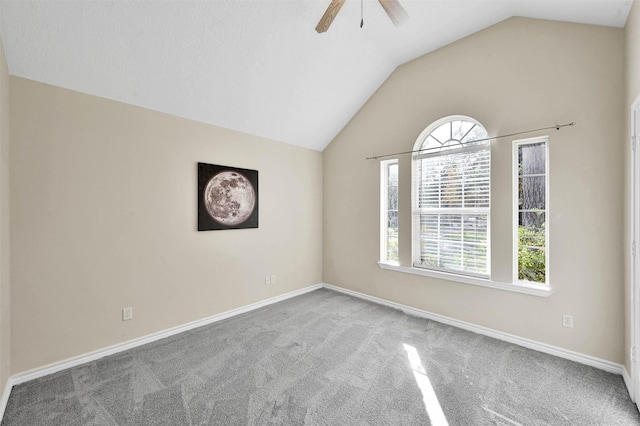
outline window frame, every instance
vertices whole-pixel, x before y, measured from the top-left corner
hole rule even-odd
[[[464,146],[451,150],[446,149],[436,152],[441,155],[418,153],[413,154],[411,160],[411,213],[412,217],[411,228],[411,265],[413,269],[450,276],[483,280],[489,281],[491,277],[491,145],[489,139],[486,144]],[[468,152],[489,149],[489,206],[479,210],[486,210],[487,223],[486,240],[486,274],[435,267],[419,266],[417,261],[420,251],[420,241],[419,230],[415,230],[420,216],[419,210],[418,189],[416,179],[416,164],[421,158],[443,156],[459,153],[462,154]],[[454,115],[445,117],[435,121],[424,129],[416,140],[414,147],[414,152],[420,150],[423,144],[434,131],[444,124],[456,121],[467,121],[479,126],[488,134],[485,127],[478,121],[470,117],[461,115]]]
[[[549,195],[550,191],[549,182],[549,135],[516,140],[512,141],[512,202],[513,210],[512,223],[513,227],[512,242],[513,255],[512,262],[513,278],[512,276],[513,283],[523,285],[538,286],[550,289],[550,273],[549,262],[550,258],[549,241],[549,214],[550,210]],[[518,260],[519,238],[519,215],[520,211],[519,206],[519,167],[518,148],[523,145],[544,143],[545,151],[545,210],[544,208],[545,219],[545,283],[519,279],[519,264]]]
[[[388,199],[389,177],[389,167],[395,164],[398,168],[398,181],[397,185],[398,193],[398,208],[395,212],[399,212],[399,192],[400,188],[399,177],[399,171],[400,171],[398,159],[394,158],[395,159],[384,160],[380,162],[381,189],[380,194],[381,197],[380,202],[380,262],[392,265],[399,265],[399,251],[398,254],[398,260],[390,260],[388,257],[388,241],[389,237],[388,232],[388,220],[389,206]],[[398,236],[398,250],[399,248],[399,234]]]
[[[427,277],[462,284],[471,285],[503,291],[545,298],[554,294],[554,290],[549,284],[549,227],[547,222],[546,249],[546,278],[547,284],[540,284],[519,280],[513,280],[513,275],[517,275],[517,263],[510,281],[495,281],[490,278],[481,278],[449,272],[444,272],[437,270],[413,267],[414,254],[413,250],[415,246],[413,239],[414,232],[412,216],[411,225],[411,262],[411,266],[404,266],[400,263],[402,259],[400,255],[403,246],[399,244],[399,262],[386,260],[386,241],[383,249],[381,244],[380,254],[380,259],[377,263],[380,269],[423,277]],[[462,119],[476,121],[469,117],[457,115],[444,118],[433,123],[422,132],[414,145],[420,148],[418,141],[422,141],[439,125],[448,120]],[[546,160],[546,214],[549,214],[549,187],[548,183],[550,179],[549,156],[549,136],[543,136],[531,139],[546,138],[547,143]],[[412,157],[411,162],[411,216],[415,210],[416,200],[414,161]],[[386,202],[386,195],[382,195],[386,185],[384,174],[381,173],[380,182],[381,203]],[[383,205],[381,204],[381,219],[380,223],[381,229],[381,243],[386,240],[386,233],[382,233],[384,220]],[[492,241],[490,237],[487,242],[488,257],[491,255]],[[491,221],[489,216],[487,235],[491,236]],[[517,247],[514,252],[514,259],[517,259]],[[495,206],[490,205],[489,213]],[[394,158],[386,161],[399,161]],[[491,256],[488,261],[491,268]],[[516,141],[511,142],[518,142],[525,141],[526,139]],[[398,188],[401,189],[399,177]],[[398,209],[402,211],[400,202]],[[518,198],[511,196],[517,202]],[[513,207],[514,203],[512,198],[511,202]],[[513,164],[507,166],[513,168]],[[404,243],[405,249],[408,243]],[[514,262],[512,258],[512,269]],[[381,172],[384,170],[381,165]]]

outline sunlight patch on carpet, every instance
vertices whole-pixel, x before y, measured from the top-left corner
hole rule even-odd
[[[408,359],[412,368],[416,382],[422,393],[423,397],[423,402],[432,426],[449,426],[448,422],[429,379],[423,366],[420,358],[415,347],[403,343],[404,348],[407,353]]]

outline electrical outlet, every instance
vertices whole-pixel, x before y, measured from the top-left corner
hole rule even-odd
[[[271,283],[272,284],[276,284],[276,277],[275,275],[271,275],[270,279]]]
[[[565,314],[563,314],[563,326],[566,327],[573,328],[574,326],[574,321],[573,316]]]
[[[265,285],[270,285],[271,283],[271,276],[267,275],[266,277],[265,275]]]
[[[133,308],[131,307],[124,307],[126,308],[122,308],[122,320],[125,321],[133,319]]]

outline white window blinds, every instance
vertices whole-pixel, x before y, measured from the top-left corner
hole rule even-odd
[[[458,148],[447,146],[444,151],[419,155],[414,157],[414,235],[414,266],[418,267],[485,277],[489,276],[489,257],[488,248],[490,201],[490,148],[487,142],[466,146],[462,142]]]

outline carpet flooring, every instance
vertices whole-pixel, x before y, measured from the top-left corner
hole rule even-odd
[[[451,425],[640,425],[640,416],[630,399],[620,376],[425,319],[322,288],[298,297],[13,387],[2,425]]]

